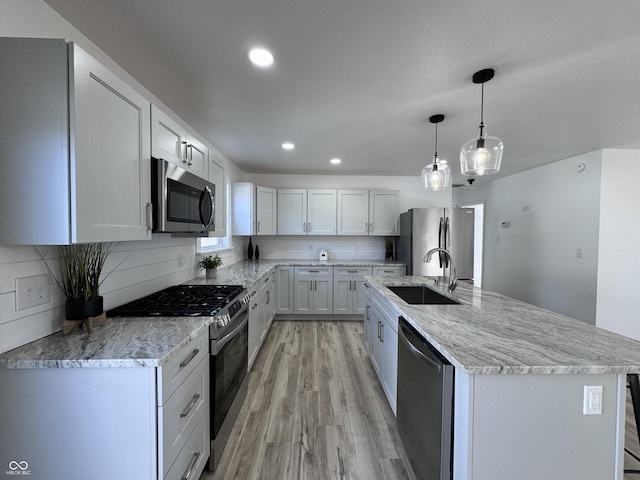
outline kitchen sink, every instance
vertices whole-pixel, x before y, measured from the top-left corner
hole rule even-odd
[[[459,304],[462,303],[447,296],[441,294],[424,286],[385,286],[390,290],[397,295],[408,304]]]

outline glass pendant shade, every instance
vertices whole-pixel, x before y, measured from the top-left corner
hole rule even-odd
[[[422,170],[421,175],[425,190],[434,191],[443,191],[451,185],[451,171],[446,160],[438,160],[437,145],[437,125],[444,120],[445,116],[442,114],[437,114],[430,117],[429,121],[435,125],[435,150],[432,164],[427,164]]]
[[[483,132],[484,128],[481,125],[481,133],[479,137],[470,140],[463,145],[460,152],[461,174],[469,176],[479,176],[488,175],[496,173],[500,170],[503,153],[503,143],[499,138],[488,136]]]
[[[449,187],[451,183],[451,172],[449,167],[446,163],[438,162],[437,157],[434,158],[434,162],[427,165],[422,169],[422,179],[425,190],[436,191],[442,191]]]
[[[500,170],[503,154],[503,143],[499,138],[487,136],[484,121],[484,83],[492,79],[495,73],[493,69],[486,69],[476,72],[473,76],[473,83],[482,85],[481,108],[480,123],[479,127],[480,131],[478,137],[468,141],[461,147],[460,154],[460,158],[461,174],[469,176],[479,176],[488,175],[496,173]]]

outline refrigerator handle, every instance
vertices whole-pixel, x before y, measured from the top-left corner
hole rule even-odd
[[[438,247],[439,248],[445,248],[443,245],[443,234],[444,220],[442,216],[440,219],[439,226]],[[442,252],[438,252],[439,264],[440,268],[443,268],[443,254]]]
[[[449,250],[451,241],[450,240],[450,226],[449,217],[446,217],[445,223],[444,236],[444,248],[445,250]],[[445,267],[449,268],[449,258],[451,257],[445,257],[444,260]]]

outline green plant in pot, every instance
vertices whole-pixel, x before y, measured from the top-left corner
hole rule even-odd
[[[222,261],[221,257],[218,254],[212,255],[203,256],[197,264],[198,267],[205,270],[207,279],[213,279],[217,277],[217,268],[222,265]]]
[[[61,275],[61,280],[55,279],[66,297],[65,310],[65,319],[70,320],[80,320],[99,315],[103,312],[103,297],[99,295],[99,288],[106,276],[100,281],[100,277],[105,263],[108,256],[114,248],[114,243],[87,243],[83,244],[61,245],[57,247],[58,258]]]

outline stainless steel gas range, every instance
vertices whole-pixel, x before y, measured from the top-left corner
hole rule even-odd
[[[213,316],[214,320],[210,327],[210,385],[211,451],[208,465],[210,471],[215,470],[228,439],[233,425],[247,392],[248,336],[248,306],[250,296],[242,286],[232,285],[176,285],[126,304],[108,312],[108,316],[147,317],[182,316]]]

